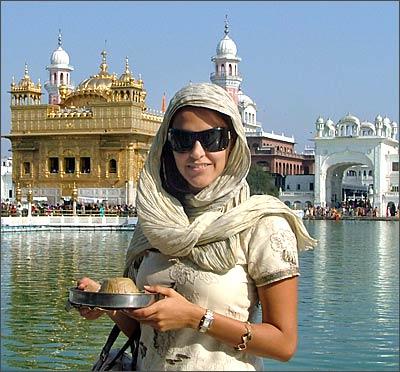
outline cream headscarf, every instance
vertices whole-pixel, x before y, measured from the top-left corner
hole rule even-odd
[[[235,252],[239,243],[239,233],[255,225],[260,218],[269,215],[279,215],[286,218],[296,236],[299,250],[312,248],[317,243],[309,235],[300,218],[289,208],[277,198],[266,195],[249,196],[249,189],[246,179],[251,163],[251,158],[238,108],[228,93],[222,88],[213,83],[189,84],[177,92],[170,102],[161,125],[154,139],[139,180],[137,198],[138,222],[127,253],[125,275],[132,276],[134,263],[147,249],[155,248],[165,255],[188,258],[204,270],[224,273],[233,267],[236,262]],[[160,174],[161,156],[171,119],[177,110],[188,105],[212,109],[230,117],[238,138],[231,152],[226,166],[223,172],[215,181],[195,195],[189,194],[185,196],[183,204],[164,190]]]

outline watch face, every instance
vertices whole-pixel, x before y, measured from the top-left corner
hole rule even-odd
[[[207,310],[205,314],[202,318],[200,322],[199,329],[200,332],[203,333],[207,331],[211,325],[214,319],[213,314],[213,312],[209,310]]]

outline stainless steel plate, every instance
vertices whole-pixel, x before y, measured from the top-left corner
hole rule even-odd
[[[116,294],[84,291],[76,288],[69,288],[69,303],[74,307],[79,307],[83,306],[90,307],[97,307],[107,309],[141,308],[148,306],[157,300],[159,296],[156,294],[150,294],[142,292],[131,294]]]

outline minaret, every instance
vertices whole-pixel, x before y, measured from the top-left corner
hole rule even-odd
[[[241,60],[241,58],[237,56],[237,48],[235,43],[229,36],[229,27],[226,15],[224,33],[225,35],[222,40],[218,43],[216,50],[216,55],[211,59],[215,66],[215,72],[210,75],[211,82],[220,86],[229,92],[236,103],[238,103],[238,95],[240,84],[242,81],[239,71],[238,65]]]
[[[50,65],[45,68],[49,71],[49,80],[44,85],[49,94],[49,104],[59,104],[61,100],[59,92],[59,88],[61,85],[65,86],[69,90],[73,90],[73,85],[71,84],[70,73],[75,69],[69,63],[69,56],[65,50],[63,50],[62,45],[61,30],[59,30],[58,41],[58,47],[52,54],[50,61]]]
[[[164,113],[166,112],[167,105],[166,104],[166,96],[165,91],[162,97],[161,112]]]

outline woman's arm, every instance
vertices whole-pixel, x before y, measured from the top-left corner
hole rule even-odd
[[[297,345],[297,276],[257,288],[262,308],[262,324],[251,324],[252,338],[248,343],[245,352],[282,361],[287,361],[294,355]],[[145,287],[148,291],[163,294],[165,298],[146,308],[133,310],[125,310],[126,314],[161,331],[185,328],[197,329],[200,321],[206,310],[199,306],[191,303],[173,289],[160,286]],[[224,343],[234,347],[242,342],[242,337],[246,332],[246,323],[215,313],[214,320],[207,334]],[[179,308],[179,314],[176,313]]]
[[[258,293],[262,308],[262,323],[258,324],[251,324],[252,339],[248,342],[246,352],[260,356],[275,359],[282,361],[288,361],[295,353],[297,346],[297,277],[283,280],[264,286],[258,288]],[[241,342],[241,336],[246,333],[245,325],[241,322],[215,313],[215,319],[208,333],[217,339],[234,347]]]

